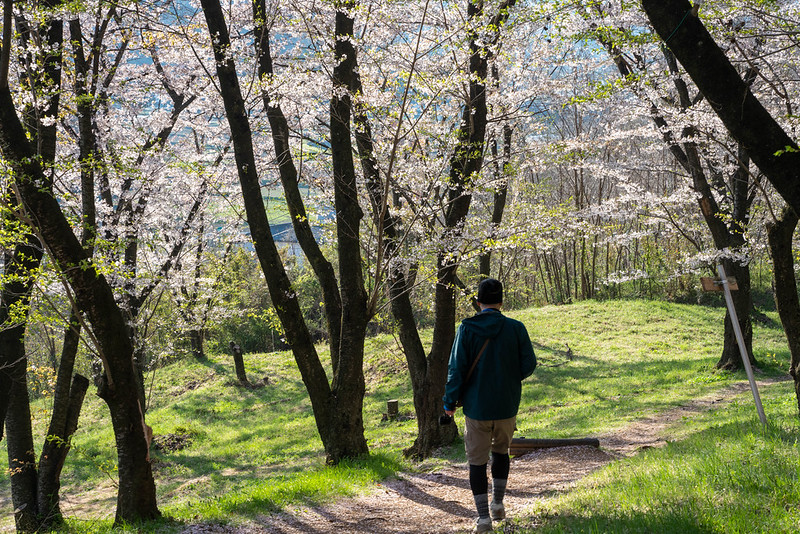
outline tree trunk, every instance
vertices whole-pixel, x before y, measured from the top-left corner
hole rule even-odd
[[[508,194],[508,187],[510,179],[509,170],[511,152],[512,130],[507,123],[503,128],[503,158],[502,165],[496,173],[496,178],[499,183],[494,189],[491,222],[491,237],[493,238],[502,221]],[[491,261],[492,251],[488,250],[479,256],[479,272],[482,277],[489,277],[491,273]],[[492,151],[494,159],[498,158],[496,140],[492,144]]]
[[[204,348],[205,330],[201,328],[190,329],[188,333],[192,355],[198,360],[202,361],[206,359]]]
[[[716,43],[698,17],[690,14],[691,6],[687,0],[642,0],[642,6],[656,31],[675,55],[731,134],[750,156],[754,162],[785,200],[796,212],[800,212],[800,151],[797,144],[787,134],[753,94],[749,86]]]
[[[364,384],[362,363],[363,359],[363,336],[358,348],[359,331],[365,333],[366,323],[361,316],[361,312],[348,306],[357,307],[362,298],[363,287],[349,293],[349,301],[343,301],[343,325],[352,319],[347,331],[342,332],[339,361],[334,367],[333,386],[329,383],[304,319],[294,290],[288,277],[271,233],[269,223],[262,199],[261,190],[254,153],[252,134],[234,63],[228,51],[230,39],[219,0],[202,0],[202,5],[209,32],[215,38],[213,43],[217,74],[231,135],[247,220],[261,266],[282,325],[309,394],[315,419],[329,462],[336,463],[347,457],[356,457],[368,451],[363,431],[362,407]],[[341,265],[360,272],[360,262]],[[351,217],[356,213],[357,207],[348,207],[345,217]],[[354,279],[348,278],[348,287],[347,291],[352,285]],[[352,238],[345,235],[345,241]]]
[[[424,384],[416,389],[414,396],[415,410],[417,414],[418,437],[412,446],[404,451],[405,456],[419,460],[425,459],[438,449],[452,443],[458,435],[458,428],[455,424],[443,425],[439,424],[439,417],[442,413],[442,398],[444,394],[444,385],[447,380],[447,372],[440,373],[438,368],[431,370]]]
[[[10,372],[12,379],[9,407],[5,419],[8,459],[10,473],[12,502],[17,532],[36,532],[39,527],[39,518],[37,502],[37,475],[32,432],[30,406],[26,379],[27,361],[23,339],[24,326],[18,326],[4,331],[0,343],[0,349],[10,362]]]
[[[60,497],[60,475],[70,448],[70,438],[77,428],[80,411],[89,383],[88,379],[79,375],[72,376],[80,338],[81,325],[79,312],[73,308],[64,336],[61,356],[58,368],[51,418],[39,461],[37,505],[41,519],[41,528],[50,529],[61,522]],[[96,222],[94,192],[94,166],[96,162],[96,142],[92,126],[93,114],[84,89],[87,81],[85,76],[79,76],[75,88],[78,95],[79,139],[79,159],[81,168],[82,222],[81,243],[90,255],[96,229]],[[80,57],[80,74],[85,75],[85,61]],[[73,31],[80,23],[75,21],[70,26]],[[76,42],[81,41],[79,34]]]
[[[725,260],[723,265],[728,276],[733,276],[737,279],[738,290],[731,293],[740,328],[745,342],[745,349],[751,364],[755,364],[752,349],[752,299],[749,266]],[[734,370],[742,367],[743,363],[730,316],[730,312],[726,311],[725,320],[723,353],[716,365],[717,369]]]
[[[533,253],[535,258],[541,281],[541,285],[543,290],[544,300],[547,303],[551,302],[548,296],[548,280],[542,267],[541,254],[535,251]]]
[[[437,425],[442,409],[442,399],[446,382],[449,357],[455,335],[456,294],[455,289],[459,262],[457,250],[440,252],[437,258],[437,281],[435,289],[435,315],[432,347],[426,361],[415,362],[416,371],[412,371],[412,381],[415,372],[422,376],[420,370],[425,369],[424,379],[416,385],[414,393],[420,433],[412,446],[404,452],[408,456],[422,458],[429,456],[441,439],[453,439],[457,430]],[[494,33],[494,42],[479,39],[475,28],[467,30],[470,45],[469,69],[470,73],[469,98],[462,109],[462,116],[457,136],[458,142],[451,156],[444,231],[452,240],[458,237],[458,229],[468,214],[472,197],[469,187],[473,179],[482,170],[488,112],[486,98],[486,86],[489,60],[492,56],[491,46],[499,39],[499,32]],[[514,0],[503,3],[488,23],[489,27],[500,28],[507,19]],[[470,21],[476,21],[484,17],[483,3],[469,1],[467,11]]]
[[[752,198],[749,194],[750,180],[750,155],[748,149],[740,142],[738,146],[737,168],[729,178],[731,194],[732,213],[726,213],[717,203],[708,179],[695,138],[698,132],[692,124],[683,126],[680,139],[676,139],[672,134],[664,114],[660,110],[656,101],[649,99],[652,120],[662,133],[662,138],[677,162],[691,177],[694,188],[698,196],[698,204],[717,250],[730,249],[735,251],[743,249],[745,244],[744,231],[748,222]],[[724,265],[729,275],[736,276],[740,287],[732,296],[749,357],[752,362],[752,329],[751,318],[752,302],[749,267],[725,259]],[[720,369],[735,370],[743,365],[729,314],[726,310],[723,339],[723,351],[716,366]],[[681,78],[675,54],[664,48],[664,56],[678,96],[678,104],[683,112],[688,112],[696,100],[690,96],[688,84]],[[601,35],[597,39],[602,43],[614,61],[621,76],[627,77],[633,74],[630,66],[617,45]],[[746,75],[747,91],[755,78],[756,72],[751,67]],[[724,171],[716,170],[709,164],[709,172],[721,177]],[[730,227],[725,223],[730,219]]]
[[[75,409],[71,407],[73,395],[79,395],[81,403],[88,387],[88,379],[85,385],[78,379],[70,387],[76,354],[78,349],[80,325],[78,313],[74,309],[71,314],[69,325],[65,332],[60,364],[58,369],[53,402],[53,409],[47,433],[40,457],[38,480],[39,484],[37,501],[43,520],[43,528],[49,528],[60,522],[61,514],[59,503],[60,473],[69,448],[68,441],[73,431],[68,432],[70,418],[74,415],[76,424],[81,405],[77,406],[77,413],[70,413]]]
[[[447,255],[440,255],[438,261],[439,265],[435,295],[435,312],[433,342],[424,370],[424,376],[418,373],[414,390],[415,409],[418,415],[418,427],[419,433],[413,445],[404,451],[404,455],[418,459],[428,457],[435,449],[451,442],[458,433],[454,425],[438,425],[438,418],[443,409],[442,400],[447,379],[447,369],[452,345],[455,337],[456,307],[456,294],[454,281],[457,265],[447,263]],[[412,385],[416,375],[412,371]]]
[[[786,206],[777,221],[768,223],[767,228],[768,240],[774,268],[774,284],[776,305],[787,340],[791,356],[790,373],[794,380],[798,409],[800,414],[800,300],[797,287],[792,246],[793,235],[798,223],[798,216],[792,208]]]
[[[5,275],[11,280],[4,285],[2,292],[2,305],[0,309],[0,366],[10,385],[6,393],[9,397],[8,407],[4,417],[7,439],[7,448],[11,487],[11,494],[17,532],[36,532],[40,525],[39,507],[37,501],[37,475],[27,378],[27,358],[24,341],[27,322],[27,310],[23,316],[21,323],[11,323],[14,314],[28,306],[33,284],[31,277],[33,270],[39,267],[43,255],[41,246],[35,236],[27,235],[28,242],[19,244],[12,255],[4,257]]]
[[[337,245],[342,308],[341,334],[338,369],[334,370],[332,386],[335,393],[339,398],[340,407],[336,414],[340,423],[351,435],[349,447],[354,447],[357,454],[366,454],[368,449],[364,434],[362,410],[365,387],[363,368],[364,344],[369,316],[363,277],[360,234],[360,222],[364,214],[360,206],[355,167],[353,158],[354,150],[351,133],[352,100],[350,90],[355,84],[355,71],[357,67],[356,53],[353,43],[354,20],[344,9],[354,9],[356,3],[347,1],[340,5],[335,16],[335,56],[340,59],[333,69],[333,94],[330,104],[330,127],[335,209],[337,216]]]
[[[148,455],[149,440],[135,373],[133,369],[133,350],[123,316],[114,299],[113,293],[104,276],[97,271],[73,232],[56,199],[37,184],[47,182],[43,171],[32,151],[16,112],[9,88],[0,86],[0,148],[4,157],[11,163],[15,180],[14,185],[30,219],[36,221],[38,230],[57,265],[72,286],[78,305],[87,315],[94,328],[94,332],[105,369],[104,386],[99,394],[109,406],[115,431],[119,465],[119,487],[116,522],[150,519],[160,516],[155,499],[155,487]],[[76,270],[75,265],[84,266]]]
[[[123,523],[154,519],[160,516],[156,503],[156,494],[149,453],[149,448],[152,437],[152,429],[146,425],[144,420],[143,401],[133,392],[138,391],[135,372],[132,367],[125,373],[124,382],[120,381],[112,391],[106,382],[99,395],[109,406],[114,429],[118,460],[119,483],[115,521],[117,526]]]
[[[27,323],[27,309],[33,285],[31,275],[39,266],[43,257],[42,246],[38,238],[28,234],[14,249],[13,255],[4,257],[4,274],[10,276],[0,296],[0,370],[6,366],[8,387],[1,395],[10,395],[2,415],[7,427],[9,464],[12,469],[11,486],[18,531],[32,531],[39,527],[40,511],[37,501],[37,476],[26,378],[27,360],[24,341]],[[46,127],[41,119],[56,117],[58,113],[61,78],[61,49],[63,27],[60,19],[46,17],[34,26],[21,15],[17,16],[17,29],[21,51],[19,55],[22,84],[39,93],[42,106],[34,110],[32,104],[26,105],[23,111],[26,129],[23,129],[10,98],[5,102],[0,99],[0,106],[10,106],[0,111],[0,131],[5,127],[4,115],[13,115],[18,135],[29,136],[29,142],[41,164],[49,167],[53,162],[56,150],[56,132],[54,123]],[[43,190],[51,189],[52,179],[41,172],[39,184]],[[11,20],[5,20],[4,43],[10,45]],[[10,199],[21,208],[25,200],[11,188]],[[0,151],[7,159],[11,159],[5,147],[5,130],[0,136]],[[23,311],[21,323],[12,325],[10,313]],[[46,52],[33,53],[33,41],[45,45]],[[4,72],[0,94],[8,93],[7,72]],[[42,7],[53,8],[58,4],[58,0],[45,0]],[[19,166],[11,162],[12,171],[16,180]]]
[[[399,338],[405,354],[414,393],[414,404],[418,427],[418,438],[414,446],[405,451],[406,455],[419,459],[423,459],[442,446],[452,443],[457,435],[455,425],[441,426],[438,422],[446,377],[441,377],[440,369],[441,365],[438,361],[426,358],[425,350],[419,335],[410,296],[413,283],[413,274],[406,275],[401,265],[396,262],[387,275],[392,314],[399,327]],[[391,265],[399,250],[399,243],[402,239],[399,220],[393,216],[388,208],[388,198],[391,164],[384,179],[386,183],[382,182],[375,157],[371,130],[366,109],[357,108],[354,116],[355,138],[373,212],[374,223],[379,230],[379,253],[386,264]],[[357,71],[353,76],[352,93],[364,92]],[[378,264],[377,269],[382,270],[382,266]],[[379,280],[377,272],[374,279]]]
[[[54,400],[54,410],[47,436],[44,443],[40,457],[38,479],[38,493],[37,500],[43,528],[48,529],[61,522],[60,497],[60,475],[70,448],[70,440],[77,428],[80,412],[90,381],[85,377],[76,374],[72,380],[72,385],[68,389],[68,399],[60,398]],[[69,384],[69,374],[60,368],[58,380],[62,380],[62,373],[66,375],[66,380]],[[56,418],[56,406],[62,406],[66,409],[58,409],[59,417]]]
[[[442,399],[446,381],[447,361],[442,365],[442,356],[427,358],[414,318],[406,278],[396,273],[390,283],[392,313],[399,326],[399,335],[405,354],[412,385],[414,404],[418,430],[418,435],[413,446],[403,452],[408,456],[418,459],[424,459],[437,449],[453,442],[457,435],[456,425],[438,425],[438,418],[442,411]]]
[[[267,92],[262,90],[262,99],[270,126],[281,181],[295,234],[301,247],[319,282],[322,290],[333,366],[337,367],[341,326],[342,304],[334,269],[332,265],[324,256],[313,234],[299,188],[297,168],[294,163],[289,142],[290,133],[287,121],[279,103],[273,102]],[[253,0],[253,10],[257,39],[255,44],[258,61],[258,74],[261,79],[274,74],[271,53],[265,0]]]

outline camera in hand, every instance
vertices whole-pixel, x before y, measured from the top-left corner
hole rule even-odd
[[[449,415],[445,413],[439,417],[439,424],[442,425],[446,425],[450,424],[453,420],[452,416]]]

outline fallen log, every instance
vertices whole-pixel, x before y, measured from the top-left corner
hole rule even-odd
[[[540,449],[575,446],[589,446],[599,448],[599,440],[596,438],[574,438],[552,439],[513,438],[509,450],[509,454],[513,456],[520,455]]]

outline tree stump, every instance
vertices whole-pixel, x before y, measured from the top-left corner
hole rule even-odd
[[[387,418],[392,421],[396,420],[398,416],[399,412],[399,401],[395,399],[387,401]]]

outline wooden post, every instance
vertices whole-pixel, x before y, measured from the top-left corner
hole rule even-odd
[[[746,347],[732,298],[730,285],[724,269],[723,264],[718,264],[718,271],[723,289],[729,314],[731,319],[740,353],[748,378],[760,420],[763,426],[767,426],[767,421],[753,373]]]
[[[247,378],[243,361],[243,353],[241,348],[236,342],[230,341],[229,346],[233,355],[236,375],[239,382],[242,386],[251,386]]]
[[[387,400],[387,418],[390,420],[396,420],[398,416],[399,412],[399,402],[397,399]]]

